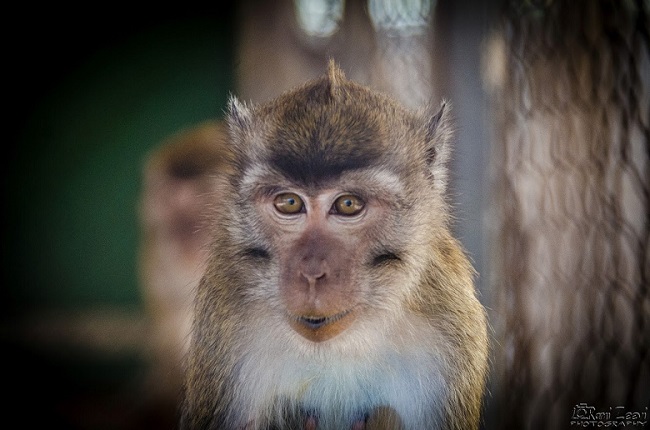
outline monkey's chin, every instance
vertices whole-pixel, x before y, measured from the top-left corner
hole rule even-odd
[[[291,326],[294,330],[305,338],[313,342],[322,342],[330,339],[345,331],[352,323],[356,316],[353,310],[348,310],[329,316],[311,316],[307,315],[301,316],[290,316],[289,321]]]

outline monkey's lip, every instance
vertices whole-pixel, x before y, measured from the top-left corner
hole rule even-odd
[[[340,313],[330,316],[325,317],[321,316],[301,316],[295,317],[296,321],[304,325],[313,330],[316,330],[329,324],[334,323],[342,319],[351,313],[353,309],[349,309]]]
[[[321,342],[334,337],[348,328],[354,319],[354,313],[352,308],[336,314],[327,316],[315,315],[310,315],[290,316],[289,321],[295,331],[307,339],[314,342]]]

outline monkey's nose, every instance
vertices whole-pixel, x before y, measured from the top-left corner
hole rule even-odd
[[[318,281],[323,279],[327,276],[326,271],[322,270],[316,273],[316,272],[301,271],[300,274],[304,279],[306,279],[310,287],[314,287],[316,285]]]
[[[311,288],[315,287],[319,281],[321,282],[328,276],[328,265],[326,259],[312,257],[304,259],[298,269],[300,276],[305,279]]]

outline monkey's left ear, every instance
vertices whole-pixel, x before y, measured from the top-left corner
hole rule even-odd
[[[444,190],[447,180],[447,171],[446,164],[449,157],[451,140],[453,136],[453,132],[449,116],[450,106],[448,102],[443,101],[440,106],[439,111],[428,119],[426,125],[426,156],[429,167],[437,186],[440,186]]]

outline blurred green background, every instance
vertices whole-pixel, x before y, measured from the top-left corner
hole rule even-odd
[[[5,54],[6,100],[8,138],[4,145],[5,163],[3,186],[7,211],[3,231],[2,339],[5,361],[12,373],[9,406],[34,411],[27,421],[69,428],[159,428],[163,425],[136,424],[124,409],[134,408],[125,396],[143,364],[133,345],[142,340],[128,336],[141,323],[142,301],[138,288],[137,269],[138,225],[137,214],[142,164],[145,154],[172,133],[206,119],[221,117],[232,86],[234,41],[234,7],[224,4],[207,9],[183,5],[166,10],[97,7],[91,11],[54,9],[22,10],[6,19],[17,20]],[[88,320],[105,331],[95,345]]]

